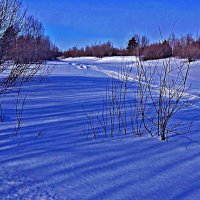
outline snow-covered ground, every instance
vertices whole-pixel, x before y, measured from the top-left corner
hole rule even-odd
[[[22,95],[26,96],[25,108],[22,123],[22,128],[18,137],[12,137],[16,120],[14,101],[14,94],[10,93],[3,100],[5,116],[5,121],[0,128],[0,199],[29,199],[87,200],[127,200],[159,199],[166,200],[200,200],[200,133],[199,129],[200,119],[200,98],[200,62],[195,63],[188,81],[193,85],[190,94],[196,97],[196,105],[179,113],[178,118],[187,122],[194,121],[190,134],[171,137],[168,142],[162,142],[155,138],[147,137],[135,138],[130,134],[124,136],[120,135],[113,138],[86,139],[87,126],[86,119],[82,106],[86,104],[89,109],[97,109],[101,103],[108,77],[117,77],[118,69],[122,62],[129,63],[136,61],[135,57],[116,57],[103,59],[91,58],[71,58],[47,63],[52,70],[51,75],[43,80],[37,78],[23,87]]]

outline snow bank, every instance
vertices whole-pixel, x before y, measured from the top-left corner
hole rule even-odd
[[[60,60],[67,62],[78,62],[85,63],[85,62],[90,63],[93,62],[91,63],[98,61],[99,59],[100,58],[92,57],[76,57],[78,58],[74,57],[76,58],[69,57],[71,58],[65,58]]]
[[[112,57],[105,57],[96,61],[98,63],[105,63],[103,64],[107,63],[111,64],[112,63],[125,63],[130,62],[128,63],[134,62],[138,60],[138,58],[134,56],[123,56],[125,57],[121,56],[114,56]]]
[[[92,63],[111,63],[109,64],[114,63],[130,62],[134,62],[138,60],[138,58],[134,56],[113,56],[111,57],[98,58],[96,57],[83,57],[73,58],[69,58],[61,59],[62,61],[69,62],[74,62],[89,63],[87,64]]]

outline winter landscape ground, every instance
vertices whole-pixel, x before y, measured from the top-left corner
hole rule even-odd
[[[194,122],[189,134],[169,136],[168,142],[163,142],[156,138],[152,138],[148,135],[141,137],[133,137],[132,133],[125,135],[119,134],[112,138],[99,137],[95,139],[91,136],[87,137],[87,120],[82,108],[87,104],[87,109],[97,110],[101,104],[107,82],[109,78],[113,77],[117,78],[118,69],[122,63],[134,62],[136,57],[118,57],[98,58],[91,57],[87,58],[69,58],[58,61],[52,61],[47,63],[51,70],[51,74],[46,78],[36,77],[30,82],[25,84],[22,89],[22,95],[26,98],[19,137],[12,137],[16,123],[14,93],[10,92],[3,99],[5,121],[0,128],[0,199],[27,199],[90,200],[121,200],[130,199],[137,200],[150,199],[175,200],[179,199],[190,200],[200,200],[200,135],[199,128],[200,120],[199,116],[200,106],[200,62],[195,61],[188,80],[192,85],[189,95],[196,102],[188,108],[181,111],[176,117],[186,122]],[[183,61],[176,59],[177,63]]]

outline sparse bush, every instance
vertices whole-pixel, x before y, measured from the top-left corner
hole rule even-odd
[[[177,122],[173,121],[177,113],[183,109],[185,109],[191,103],[189,99],[186,94],[188,90],[187,85],[188,76],[191,69],[191,62],[175,63],[169,58],[163,60],[161,66],[157,63],[151,63],[147,64],[141,61],[138,62],[137,73],[144,77],[138,81],[139,94],[140,100],[140,105],[142,112],[142,119],[143,125],[146,131],[153,137],[155,136],[160,137],[161,140],[167,140],[171,134],[184,134],[188,131],[179,131],[180,126],[183,122]],[[150,107],[148,108],[147,104],[150,104]]]
[[[171,134],[186,134],[190,129],[190,125],[188,130],[184,131],[180,131],[181,122],[177,122],[173,121],[177,113],[188,106],[190,102],[186,94],[188,90],[186,86],[189,73],[191,69],[191,63],[172,63],[171,58],[167,59],[164,59],[161,65],[155,62],[150,63],[139,60],[135,64],[134,66],[124,65],[118,72],[118,76],[111,79],[111,83],[107,87],[101,110],[96,113],[87,114],[89,131],[95,138],[103,131],[106,137],[110,135],[112,137],[118,133],[126,134],[132,132],[136,136],[141,136],[147,133],[152,137],[157,137],[164,141],[168,139]],[[133,66],[136,70],[136,74],[132,73]]]

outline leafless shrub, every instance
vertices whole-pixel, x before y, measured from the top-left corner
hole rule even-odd
[[[98,137],[100,131],[98,118],[98,114],[94,112],[89,112],[83,107],[85,106],[82,106],[83,110],[84,113],[87,119],[87,128],[88,126],[87,139],[89,135],[91,135],[95,138],[97,138],[97,135]]]
[[[16,125],[15,130],[13,134],[14,136],[18,136],[20,133],[20,131],[22,127],[23,119],[22,121],[23,114],[25,103],[26,97],[20,97],[20,91],[18,91],[16,95],[16,101],[15,105],[16,117],[17,120],[15,121],[17,122]]]
[[[97,116],[99,123],[103,130],[105,137],[109,136],[108,135],[108,114],[109,116],[108,111],[108,90],[106,87],[106,92],[105,99],[103,99],[103,101],[102,110],[100,111],[99,112]]]
[[[187,93],[189,89],[187,86],[187,80],[192,66],[190,62],[176,62],[170,58],[163,60],[161,64],[159,61],[147,62],[139,60],[134,64],[134,69],[136,69],[136,73],[132,74],[133,66],[124,65],[118,72],[118,76],[111,79],[111,82],[106,90],[106,97],[103,103],[102,110],[87,116],[89,120],[89,127],[95,138],[103,130],[106,136],[110,135],[112,137],[117,133],[121,133],[126,134],[132,132],[134,136],[141,136],[147,133],[152,137],[157,137],[164,141],[168,139],[171,134],[185,134],[190,130],[191,124],[188,131],[182,131],[181,128],[182,122],[175,122],[176,114],[191,104],[190,99]]]
[[[172,121],[177,113],[181,110],[185,108],[189,105],[189,99],[186,97],[188,89],[186,84],[191,68],[191,63],[172,63],[171,59],[164,59],[160,67],[157,63],[147,65],[140,61],[138,68],[139,74],[141,74],[143,78],[139,84],[139,88],[140,96],[146,95],[145,96],[146,101],[142,102],[142,106],[146,107],[147,101],[149,102],[152,107],[152,110],[148,110],[145,107],[142,112],[142,119],[144,127],[148,133],[152,136],[156,135],[162,139],[160,140],[166,140],[170,134],[174,133],[178,134],[178,128],[181,123],[176,124],[172,123]]]
[[[132,84],[132,67],[127,64],[123,65],[123,63],[121,67],[118,71],[118,75],[117,76],[110,79],[109,79],[107,87],[105,93],[105,97],[102,104],[101,109],[95,113],[91,113],[89,114],[85,112],[86,115],[89,122],[90,132],[91,134],[92,132],[95,138],[96,138],[97,134],[95,133],[100,133],[102,130],[107,138],[107,136],[113,137],[116,133],[120,133],[127,134],[130,130],[129,126],[130,118],[130,114],[129,99],[128,94]]]

